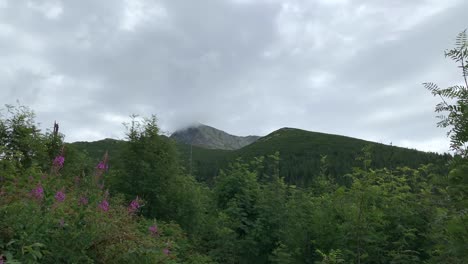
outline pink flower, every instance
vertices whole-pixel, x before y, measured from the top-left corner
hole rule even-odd
[[[66,196],[62,188],[62,190],[57,192],[54,197],[55,197],[55,199],[59,202],[63,202],[65,200]]]
[[[153,225],[148,228],[148,229],[151,235],[153,236],[157,236],[158,234],[158,229],[157,225]]]
[[[137,196],[134,200],[133,199],[127,209],[129,213],[134,213],[138,210],[140,206],[139,201],[139,197]]]
[[[104,183],[102,183],[102,177],[104,173],[108,170],[108,155],[107,150],[102,160],[97,164],[94,179],[94,183],[100,187],[101,189],[104,188],[99,185]]]
[[[97,169],[101,170],[105,170],[107,168],[107,164],[104,163],[106,162],[100,161],[96,167]]]
[[[58,169],[62,168],[64,163],[64,157],[61,155],[60,155],[56,157],[53,162],[53,166],[57,168]]]
[[[42,200],[44,196],[44,191],[42,185],[39,183],[35,189],[33,189],[31,193],[33,197],[39,200]]]
[[[164,248],[163,251],[163,252],[165,255],[169,255],[170,254],[170,250],[168,248]]]
[[[98,206],[101,210],[107,212],[109,209],[109,204],[107,200],[105,198]]]

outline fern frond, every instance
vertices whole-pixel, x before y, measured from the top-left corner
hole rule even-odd
[[[463,93],[464,86],[459,85],[455,85],[444,89],[440,89],[438,92],[438,95],[440,95],[444,97],[451,98],[462,97]]]
[[[440,112],[447,111],[449,110],[447,104],[443,103],[445,102],[441,102],[437,104],[435,108],[435,112]]]
[[[457,62],[461,61],[463,58],[463,53],[458,49],[451,49],[453,50],[449,50],[445,51],[445,57],[448,57]]]
[[[467,31],[465,28],[465,30],[459,33],[456,38],[455,45],[459,50],[462,50],[464,48],[468,45],[467,38]]]
[[[423,85],[427,90],[432,91],[430,92],[434,95],[437,95],[437,92],[439,89],[438,85],[431,82],[427,83],[423,83]]]

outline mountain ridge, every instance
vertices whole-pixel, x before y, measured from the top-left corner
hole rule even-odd
[[[178,150],[182,165],[190,170],[200,181],[211,182],[219,174],[220,170],[228,168],[230,164],[238,160],[251,161],[258,157],[267,157],[278,152],[280,156],[279,171],[288,183],[300,186],[309,186],[322,168],[321,159],[326,156],[328,174],[341,184],[346,182],[346,174],[351,172],[354,167],[362,166],[358,158],[362,155],[363,148],[367,146],[371,147],[372,168],[389,168],[404,167],[417,168],[422,165],[431,163],[440,169],[450,158],[449,154],[440,154],[384,144],[346,136],[315,132],[293,128],[281,128],[270,133],[241,148],[232,150],[209,148],[188,144],[163,136],[164,140],[173,140]],[[95,159],[101,158],[103,154],[107,149],[112,157],[118,157],[127,141],[106,139],[101,141],[91,142],[77,142],[71,144],[87,152]]]
[[[254,142],[261,137],[252,135],[248,136],[238,136],[230,134],[222,130],[206,125],[199,123],[176,131],[169,137],[172,139],[180,143],[183,143],[188,145],[192,145],[209,149],[236,150],[246,146]]]

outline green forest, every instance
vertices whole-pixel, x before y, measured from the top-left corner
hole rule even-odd
[[[435,83],[426,83],[421,87],[442,100],[434,109],[440,119],[438,126],[448,129],[452,154],[429,153],[355,139],[294,129],[280,129],[250,145],[235,151],[205,149],[177,143],[162,135],[155,116],[132,120],[126,127],[126,141],[109,139],[93,142],[66,143],[57,123],[45,133],[39,129],[33,110],[25,106],[6,105],[0,114],[0,264],[25,263],[324,263],[468,263],[468,45],[466,31],[459,34],[454,47],[446,52],[446,57],[454,60],[462,71],[463,84],[441,89]]]

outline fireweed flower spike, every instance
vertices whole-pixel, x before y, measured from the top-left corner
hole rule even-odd
[[[37,188],[33,189],[31,193],[34,198],[38,200],[42,200],[44,197],[44,191],[42,186],[40,183],[35,187]]]
[[[106,164],[102,161],[100,161],[96,167],[97,169],[101,170],[105,170],[107,168],[107,164]]]
[[[158,234],[158,229],[157,225],[153,225],[148,228],[148,229],[151,235],[153,236],[157,236]]]
[[[104,155],[103,160],[98,163],[96,167],[95,178],[95,184],[99,185],[102,180],[102,174],[103,176],[104,172],[107,172],[108,168],[108,153],[106,150],[106,152]]]
[[[138,195],[134,200],[133,199],[127,209],[129,213],[134,213],[138,210],[140,206],[139,201],[140,201]]]
[[[53,162],[54,167],[56,167],[58,169],[62,168],[64,163],[65,158],[60,154],[60,155],[55,158]]]
[[[58,156],[56,156],[53,162],[52,171],[57,174],[59,170],[63,167],[65,158],[64,157],[63,152],[64,154],[64,147],[62,147]]]
[[[63,189],[59,191],[55,194],[54,198],[55,196],[56,201],[61,202],[63,202],[65,200],[66,196],[63,190]]]
[[[107,200],[105,198],[98,206],[102,211],[107,212],[109,209],[109,204]]]

